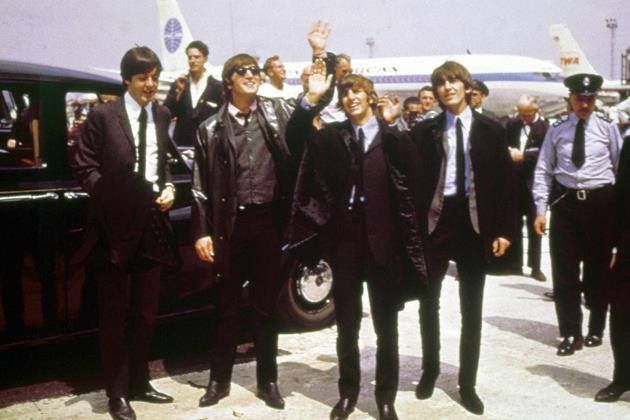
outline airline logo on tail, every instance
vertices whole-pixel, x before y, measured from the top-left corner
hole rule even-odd
[[[590,63],[582,50],[566,25],[562,24],[552,24],[549,29],[549,33],[557,48],[559,55],[559,64],[565,77],[576,73],[597,73]]]
[[[181,44],[183,37],[183,32],[181,23],[175,18],[170,18],[166,23],[164,27],[164,44],[168,52],[172,53],[176,52]]]

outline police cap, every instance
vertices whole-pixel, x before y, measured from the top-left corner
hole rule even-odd
[[[568,88],[571,93],[575,93],[583,95],[594,95],[598,92],[602,85],[604,79],[600,76],[595,74],[579,73],[567,77],[564,81],[564,85]]]
[[[488,96],[489,94],[489,90],[487,86],[483,81],[475,79],[474,81],[473,79],[472,89],[475,90],[479,90],[484,96]]]

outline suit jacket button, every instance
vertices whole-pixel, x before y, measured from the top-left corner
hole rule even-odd
[[[223,236],[219,236],[219,240],[221,241],[225,238]]]
[[[221,274],[219,273],[217,273],[216,276],[217,279],[221,278]]]
[[[224,197],[222,197],[221,200],[222,203],[225,203],[226,202],[226,198]]]

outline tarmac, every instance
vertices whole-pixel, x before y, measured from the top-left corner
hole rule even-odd
[[[441,298],[441,373],[432,399],[420,401],[415,398],[414,390],[420,375],[421,358],[417,302],[409,302],[399,316],[400,378],[396,407],[400,419],[462,419],[478,417],[492,419],[630,419],[630,391],[615,403],[595,403],[593,398],[597,391],[608,384],[612,376],[613,359],[607,330],[602,346],[584,349],[567,358],[555,355],[559,341],[554,303],[543,295],[551,290],[550,262],[545,240],[543,246],[543,269],[549,280],[543,283],[524,276],[487,276],[485,290],[481,357],[476,390],[486,405],[483,417],[470,414],[460,405],[457,387],[458,355],[460,320],[457,281],[450,275],[445,278]],[[166,374],[162,360],[153,360],[154,386],[176,398],[173,404],[155,405],[139,402],[132,403],[139,419],[326,419],[337,400],[336,328],[332,327],[316,332],[281,335],[279,345],[279,385],[287,403],[284,410],[271,409],[255,396],[255,363],[250,360],[235,366],[230,395],[214,407],[200,408],[198,402],[208,378],[208,371],[202,366],[177,374]],[[28,384],[10,390],[23,396],[20,402],[0,409],[0,419],[108,419],[107,399],[103,390],[81,393],[68,388],[62,395],[47,395],[46,388],[59,388],[54,379],[44,383]],[[359,402],[350,420],[379,418],[374,398],[375,337],[371,323],[366,293],[364,297],[364,317],[360,338],[363,379]]]

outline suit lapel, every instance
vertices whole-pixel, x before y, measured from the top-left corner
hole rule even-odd
[[[125,134],[128,142],[134,152],[135,157],[135,142],[133,134],[131,128],[129,117],[127,114],[125,106],[124,99],[121,97],[117,104],[118,110],[117,109],[119,123],[121,128]]]

